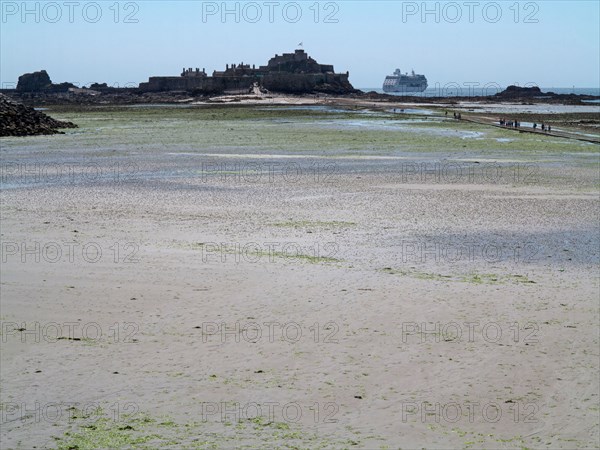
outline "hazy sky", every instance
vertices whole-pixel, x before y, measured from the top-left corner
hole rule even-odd
[[[355,87],[380,87],[385,76],[396,68],[426,74],[431,88],[451,82],[507,85],[532,83],[544,87],[600,87],[600,10],[598,1],[468,1],[442,2],[364,1],[267,1],[246,2],[164,1],[61,1],[51,2],[2,1],[0,80],[5,88],[23,73],[46,69],[54,82],[70,81],[76,83],[105,82],[112,84],[139,83],[154,75],[178,75],[183,67],[205,68],[209,72],[223,69],[226,63],[264,64],[276,53],[292,52],[301,41],[306,51],[321,63],[334,65],[337,72],[350,71],[350,79]]]

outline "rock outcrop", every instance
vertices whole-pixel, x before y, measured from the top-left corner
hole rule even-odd
[[[40,72],[27,73],[20,76],[18,80],[17,89],[18,92],[37,92],[49,89],[52,84],[51,80],[48,74],[45,70],[38,71]]]
[[[533,102],[554,103],[558,103],[574,105],[580,104],[586,100],[597,100],[599,97],[588,95],[580,95],[572,93],[568,94],[559,94],[552,92],[544,92],[538,87],[521,87],[512,85],[507,87],[504,91],[497,93],[494,97],[484,98],[484,100],[518,102],[529,104]]]
[[[77,87],[74,84],[66,82],[58,84],[53,84],[48,74],[45,70],[43,70],[36,72],[23,74],[18,78],[17,91],[21,93],[48,92],[67,92],[71,88]]]
[[[96,89],[107,89],[109,88],[107,84],[107,83],[94,83],[89,86],[89,89],[95,90]]]
[[[513,85],[509,85],[504,91],[495,94],[496,97],[509,98],[523,98],[540,96],[544,95],[539,87],[536,86],[532,87],[521,87]]]
[[[70,122],[58,121],[41,112],[13,101],[4,95],[0,94],[0,136],[19,136],[40,135],[62,133],[57,129],[64,128],[75,128],[78,126]]]

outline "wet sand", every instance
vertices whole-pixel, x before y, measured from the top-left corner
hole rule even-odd
[[[402,124],[390,113],[224,109],[213,106],[181,111],[60,112],[51,115],[77,122],[81,127],[62,136],[2,139],[2,363],[1,367],[2,441],[6,448],[102,447],[167,448],[316,448],[594,448],[599,440],[599,319],[598,146],[546,136],[526,136],[486,126],[436,118]]]

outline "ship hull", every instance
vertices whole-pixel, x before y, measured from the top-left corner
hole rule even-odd
[[[406,93],[419,92],[423,92],[427,89],[428,85],[424,84],[419,86],[407,86],[403,85],[391,86],[384,86],[382,91],[386,92],[399,93],[397,92]]]

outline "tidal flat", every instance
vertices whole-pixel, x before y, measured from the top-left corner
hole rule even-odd
[[[49,105],[47,114],[79,124],[62,135],[1,139],[2,339],[2,441],[9,448],[342,448],[590,448],[598,443],[600,244],[600,146],[588,142],[522,133],[444,117],[443,109],[405,114],[336,104],[327,107],[210,105],[135,107],[104,106],[74,107]]]
[[[522,152],[564,153],[565,149],[577,152],[597,152],[597,146],[587,143],[542,136],[515,133],[478,124],[453,120],[443,116],[442,109],[435,114],[404,114],[355,108],[323,107],[310,109],[305,106],[269,107],[222,105],[180,105],[145,105],[141,108],[111,106],[82,108],[75,112],[69,112],[66,106],[50,107],[48,111],[59,119],[73,121],[80,125],[81,129],[68,131],[67,143],[75,142],[80,146],[100,150],[104,147],[125,145],[146,150],[182,147],[194,151],[210,149],[226,150],[240,148],[248,152],[275,149],[299,153],[329,151],[335,155],[364,150],[389,153],[400,152],[455,152],[463,149],[488,153],[511,151],[512,155]],[[60,135],[57,144],[61,146]],[[85,128],[85,136],[80,135]]]

